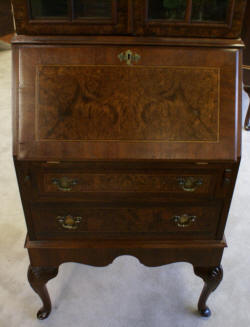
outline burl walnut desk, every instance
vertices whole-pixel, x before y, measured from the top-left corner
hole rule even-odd
[[[50,313],[51,305],[45,283],[57,275],[59,265],[66,262],[76,262],[96,266],[105,266],[121,255],[133,255],[143,264],[152,267],[181,261],[193,264],[195,274],[202,278],[205,284],[198,305],[200,315],[209,316],[210,311],[206,304],[208,297],[218,286],[222,278],[221,258],[226,245],[224,230],[230,206],[241,155],[242,42],[240,36],[246,1],[241,0],[57,0],[12,0],[17,34],[13,41],[13,105],[14,159],[28,231],[25,245],[31,258],[28,276],[31,286],[44,303],[37,317],[44,320]]]

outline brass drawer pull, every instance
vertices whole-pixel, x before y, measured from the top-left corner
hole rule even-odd
[[[177,179],[180,187],[185,191],[188,192],[192,192],[196,191],[196,190],[199,186],[203,185],[203,180],[201,178],[189,177],[181,177]]]
[[[133,62],[137,63],[141,58],[140,54],[134,53],[130,50],[125,51],[127,52],[123,52],[118,55],[118,57],[121,62],[126,61],[127,65],[131,65]]]
[[[57,186],[59,190],[64,192],[68,192],[72,191],[73,186],[77,185],[78,183],[79,182],[75,179],[71,179],[67,177],[63,177],[59,178],[54,178],[52,179],[52,183]]]
[[[77,229],[79,225],[82,220],[82,217],[74,217],[70,215],[66,215],[68,216],[59,216],[56,218],[58,222],[62,225],[63,228],[70,230],[75,230]]]
[[[180,216],[175,216],[174,215],[173,220],[177,225],[178,227],[183,228],[188,227],[194,223],[195,222],[197,218],[196,216],[192,216],[187,214],[184,214]]]

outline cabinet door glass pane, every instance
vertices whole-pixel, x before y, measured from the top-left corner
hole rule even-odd
[[[74,0],[74,16],[80,18],[108,18],[112,18],[112,0]]]
[[[68,0],[30,0],[31,14],[32,19],[46,19],[44,18],[53,19],[58,19],[67,18],[68,16]]]
[[[227,17],[227,11],[229,3],[229,0],[193,0],[192,2],[193,6],[192,11],[192,20],[195,21],[204,21],[225,22]]]
[[[186,6],[187,1],[185,0],[148,0],[148,18],[154,20],[160,19],[173,20],[182,20],[185,18]]]

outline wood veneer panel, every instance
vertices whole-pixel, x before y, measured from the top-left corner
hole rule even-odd
[[[99,46],[59,47],[24,46],[20,48],[19,95],[20,102],[19,137],[19,159],[73,159],[153,159],[236,160],[235,140],[237,133],[235,121],[238,108],[234,94],[238,92],[238,80],[237,76],[238,54],[237,49],[223,50],[174,47],[170,48],[157,47],[133,47],[133,52],[140,54],[141,58],[138,64],[128,67],[126,63],[119,63],[118,54],[127,50],[127,47],[115,46],[111,47]],[[39,84],[39,70],[46,65],[43,72],[42,88]],[[92,76],[91,71],[96,71],[97,77]],[[94,64],[101,67],[91,68]],[[188,83],[192,74],[192,83]],[[67,68],[72,65],[78,68]]]
[[[32,206],[31,210],[32,214],[32,222],[34,227],[36,238],[41,240],[52,239],[86,239],[97,238],[107,239],[111,238],[128,239],[152,238],[177,239],[213,239],[215,236],[219,219],[220,209],[220,205],[212,203],[208,205],[197,204],[192,203],[188,205],[181,203],[175,206],[171,204],[161,206],[148,204],[141,207],[137,205],[129,206],[116,206],[108,204],[104,206],[98,204],[94,204],[79,206],[69,204],[66,206],[55,204],[52,206]],[[75,217],[79,217],[80,221],[76,229],[68,230],[63,227],[58,218],[63,217],[68,215]],[[178,227],[173,217],[184,215],[195,217],[195,221],[190,223],[188,227]]]
[[[186,195],[185,192],[178,182],[180,178],[186,179],[193,175],[181,172],[174,174],[169,174],[159,173],[155,174],[145,173],[116,173],[106,172],[102,174],[93,173],[91,174],[85,173],[58,173],[47,173],[42,176],[43,180],[40,182],[43,186],[42,192],[47,193],[54,193],[65,194],[52,181],[56,178],[60,179],[65,176],[70,179],[76,180],[77,184],[72,188],[71,193],[102,192],[146,192],[168,192]],[[211,187],[213,180],[213,175],[203,175],[195,173],[193,179],[201,181],[201,185],[194,187],[194,192],[200,194],[204,194],[208,195],[212,188]]]
[[[182,142],[201,141],[219,142],[219,92],[220,72],[218,68],[188,67],[152,67],[142,66],[132,67],[108,65],[104,66],[38,66],[36,103],[37,107],[37,131],[36,140],[41,141],[58,140],[67,141],[94,140],[111,141],[177,141]],[[190,79],[194,82],[189,83]]]

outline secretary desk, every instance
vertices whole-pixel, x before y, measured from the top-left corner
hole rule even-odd
[[[240,36],[246,0],[12,0],[17,36],[12,40],[13,58],[13,155],[28,233],[25,244],[30,258],[28,277],[31,286],[44,303],[37,315],[39,319],[45,319],[51,312],[51,303],[45,284],[57,275],[59,265],[66,262],[76,262],[96,266],[105,266],[121,255],[134,255],[142,264],[152,267],[177,262],[187,262],[193,265],[195,274],[205,281],[198,305],[199,314],[208,317],[211,313],[206,303],[209,296],[217,287],[222,279],[221,259],[226,245],[224,230],[233,193],[241,155],[242,42]]]

